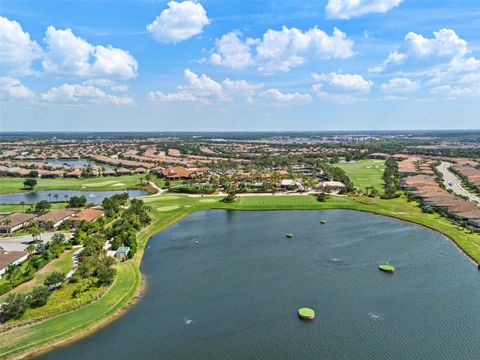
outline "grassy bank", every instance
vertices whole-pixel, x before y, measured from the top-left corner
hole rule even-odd
[[[155,218],[155,222],[140,234],[139,241],[139,251],[135,259],[118,265],[118,275],[115,282],[100,300],[69,313],[63,314],[42,322],[8,331],[0,336],[0,359],[54,343],[66,338],[78,337],[115,318],[118,314],[134,297],[140,287],[141,279],[139,267],[144,248],[150,236],[192,212],[209,209],[258,210],[288,210],[299,209],[303,210],[346,209],[365,211],[385,215],[412,222],[434,229],[448,236],[475,261],[480,262],[480,234],[471,234],[436,214],[424,214],[414,203],[410,203],[404,198],[390,200],[374,199],[363,197],[346,197],[332,196],[324,203],[317,202],[313,196],[243,196],[234,204],[224,204],[219,197],[191,197],[183,195],[168,195],[145,199],[152,209],[152,213]]]
[[[145,175],[132,175],[105,177],[84,178],[80,179],[70,178],[62,178],[46,179],[38,178],[34,190],[38,191],[47,190],[84,190],[89,191],[112,190],[124,190],[138,186],[140,183],[140,178]],[[20,192],[25,191],[23,184],[26,178],[16,177],[0,177],[0,194]]]
[[[366,187],[372,186],[383,194],[383,188],[384,182],[382,177],[385,167],[385,160],[369,159],[367,160],[360,160],[354,163],[340,163],[333,165],[336,167],[342,168],[350,178],[356,187],[365,192]]]

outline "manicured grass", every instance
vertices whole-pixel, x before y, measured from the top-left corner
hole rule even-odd
[[[140,184],[140,178],[145,176],[138,174],[137,175],[133,175],[105,177],[99,177],[83,179],[62,178],[48,179],[37,178],[37,184],[34,189],[38,191],[45,190],[89,190],[93,191],[98,190],[123,190],[137,186]],[[12,193],[25,191],[23,184],[26,178],[6,177],[0,177],[0,193]]]
[[[19,204],[0,204],[0,214],[16,212],[23,212],[27,210],[31,205],[30,204],[26,204],[23,206]],[[68,204],[63,202],[61,203],[51,203],[51,209],[56,209],[63,208]]]
[[[115,282],[100,300],[71,312],[54,317],[39,323],[8,331],[0,336],[0,358],[17,354],[72,336],[77,336],[103,320],[113,318],[119,310],[126,306],[134,296],[139,288],[141,275],[139,269],[144,248],[150,236],[193,212],[210,209],[255,210],[290,210],[295,209],[306,210],[347,209],[365,211],[393,217],[409,221],[432,228],[448,236],[475,261],[480,262],[480,235],[471,233],[453,224],[446,219],[436,214],[424,214],[415,202],[409,202],[404,198],[386,200],[375,198],[360,197],[330,196],[326,202],[319,202],[312,196],[273,196],[269,195],[241,197],[238,201],[232,204],[222,203],[222,197],[208,197],[212,202],[201,202],[206,198],[177,195],[170,196],[146,198],[145,202],[151,206],[155,221],[138,236],[139,251],[134,259],[118,265],[118,274]]]
[[[33,348],[37,348],[41,346],[75,334],[81,333],[100,321],[115,314],[118,310],[127,305],[134,295],[139,285],[140,281],[138,267],[132,262],[127,262],[117,266],[118,275],[114,283],[100,300],[75,310],[52,318],[46,321],[34,324],[30,326],[13,329],[6,333],[3,333],[0,337],[0,358],[6,358]]]
[[[353,182],[356,187],[363,191],[369,186],[372,186],[379,191],[383,193],[383,188],[384,182],[382,177],[385,167],[385,160],[370,159],[366,160],[360,160],[354,163],[340,163],[333,166],[342,168]]]

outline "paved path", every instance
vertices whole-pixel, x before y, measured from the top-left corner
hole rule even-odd
[[[146,195],[137,197],[135,197],[140,199],[144,198],[153,198],[161,196],[161,195],[167,191],[167,189],[162,189],[155,184],[154,182],[150,181],[149,182],[150,186],[154,188],[157,192],[153,194]]]
[[[453,164],[448,162],[442,161],[440,165],[436,168],[443,174],[444,179],[444,183],[447,189],[451,189],[455,193],[458,195],[465,196],[471,201],[475,202],[480,205],[480,198],[477,196],[471,193],[466,189],[462,185],[461,179],[460,179],[454,174],[447,169]]]

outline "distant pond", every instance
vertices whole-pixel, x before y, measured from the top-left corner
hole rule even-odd
[[[29,160],[29,162],[37,163],[54,164],[58,165],[79,166],[84,166],[93,165],[96,163],[87,160],[71,159],[47,159],[43,160]]]
[[[279,360],[339,359],[452,360],[480,359],[480,272],[451,242],[439,233],[403,221],[361,212],[342,210],[314,211],[232,211],[213,210],[195,213],[152,237],[147,245],[141,267],[146,286],[143,297],[123,315],[106,327],[77,342],[60,347],[38,358],[53,360],[121,360],[125,359],[200,360],[274,359]],[[305,305],[316,310],[316,319],[307,323],[297,318],[297,310]],[[387,261],[396,267],[395,274],[386,274],[377,269],[378,265]]]
[[[71,196],[86,196],[88,203],[100,204],[106,198],[117,194],[128,193],[130,198],[141,196],[148,195],[148,192],[143,190],[126,190],[104,191],[89,191],[81,190],[77,191],[71,190],[47,190],[43,191],[36,191],[4,194],[0,194],[0,204],[19,204],[23,201],[26,204],[34,204],[40,201],[45,200],[52,202],[67,202]],[[57,199],[54,194],[59,194]]]

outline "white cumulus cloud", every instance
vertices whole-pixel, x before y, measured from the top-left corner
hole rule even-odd
[[[385,13],[400,5],[403,0],[328,0],[326,8],[327,17],[333,19],[349,19],[354,17],[371,13]]]
[[[8,76],[4,77],[0,77],[0,99],[11,99],[15,100],[24,99],[22,100],[29,99],[33,99],[35,95],[29,88],[22,84],[19,79]]]
[[[291,69],[306,63],[311,58],[326,60],[333,59],[345,59],[353,56],[353,41],[347,38],[346,34],[335,27],[331,36],[317,27],[304,31],[296,28],[290,28],[283,26],[281,30],[268,29],[260,39],[247,38],[243,40],[239,32],[232,32],[224,35],[216,41],[216,46],[210,58],[210,62],[215,65],[222,65],[235,69],[242,69],[250,65],[256,66],[258,71],[269,74],[279,72],[287,72]]]
[[[440,30],[437,32],[433,32],[434,37],[430,39],[423,36],[423,35],[410,32],[405,36],[405,44],[406,50],[410,55],[423,58],[428,57],[439,57],[454,58],[463,57],[468,51],[467,42],[459,37],[454,30],[445,28]]]
[[[373,85],[372,81],[364,79],[361,75],[355,74],[345,74],[332,72],[327,74],[318,74],[316,73],[312,74],[313,79],[319,83],[316,85],[321,85],[322,90],[332,92],[364,93],[368,93]]]
[[[404,43],[401,48],[397,51],[390,52],[388,58],[380,65],[369,69],[370,72],[380,73],[393,66],[405,64],[409,65],[420,64],[434,65],[439,63],[461,58],[465,56],[469,51],[467,41],[459,37],[454,30],[445,28],[433,33],[433,38],[427,38],[420,34],[410,32],[405,36]]]
[[[56,87],[54,87],[41,95],[41,98],[46,102],[65,104],[87,104],[91,103],[96,104],[133,105],[133,99],[126,96],[118,96],[106,93],[105,91],[93,85],[81,84],[70,84],[66,83]]]
[[[189,69],[184,69],[184,77],[185,83],[177,87],[178,91],[171,93],[166,93],[159,91],[151,91],[147,94],[147,98],[152,101],[173,102],[196,102],[205,104],[209,104],[215,101],[230,101],[234,99],[243,99],[250,102],[258,89],[262,88],[264,84],[254,84],[250,83],[245,80],[231,80],[227,78],[221,82],[217,82],[205,74],[199,75]]]
[[[263,99],[270,103],[280,105],[286,105],[294,103],[304,103],[311,102],[312,98],[310,94],[306,93],[293,92],[287,93],[282,92],[276,88],[272,88],[265,91],[260,94]]]
[[[253,57],[252,57],[250,44],[255,40],[251,39],[247,39],[244,43],[241,39],[241,34],[238,32],[231,32],[224,35],[219,39],[216,40],[215,52],[210,56],[210,62],[215,65],[222,65],[234,69],[242,69],[253,64]]]
[[[381,90],[388,93],[407,93],[415,91],[420,87],[420,82],[411,80],[412,79],[404,78],[394,77],[387,82],[381,85]]]
[[[146,27],[156,40],[167,43],[176,43],[185,40],[202,32],[204,27],[210,23],[205,10],[200,3],[193,1],[185,1],[181,2],[171,1],[167,3],[168,8],[163,10],[155,20]]]
[[[30,39],[30,35],[26,32],[24,32],[20,24],[5,17],[0,16],[0,67],[2,71],[13,75],[22,76],[30,74],[32,70],[31,66],[33,61],[40,58],[42,54],[41,48],[39,46],[36,42]]]
[[[101,45],[95,46],[89,43],[85,40],[77,36],[68,28],[64,30],[49,26],[46,32],[45,42],[47,43],[47,47],[44,58],[42,63],[45,71],[50,74],[66,76],[95,77],[113,77],[125,79],[135,77],[137,73],[138,64],[134,57],[126,50]]]

